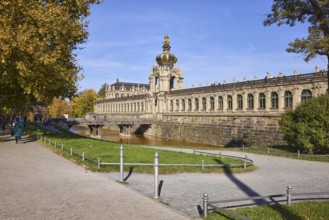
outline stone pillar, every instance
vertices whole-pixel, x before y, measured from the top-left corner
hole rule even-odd
[[[254,95],[253,93],[254,101],[254,111],[258,111],[259,107],[259,95],[258,91],[255,91]]]

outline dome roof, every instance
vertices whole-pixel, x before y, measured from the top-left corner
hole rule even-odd
[[[159,55],[156,58],[156,62],[157,60],[158,65],[164,65],[173,66],[177,61],[177,57],[173,54],[170,53],[170,46],[169,37],[167,34],[165,37],[164,35],[163,49],[163,53]]]

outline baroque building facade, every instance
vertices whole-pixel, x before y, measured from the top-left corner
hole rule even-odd
[[[312,97],[325,93],[327,88],[327,80],[326,73],[317,69],[314,73],[285,76],[281,74],[277,77],[272,77],[268,75],[263,79],[245,80],[241,82],[225,83],[192,88],[182,88],[184,78],[181,69],[175,66],[178,57],[170,53],[169,37],[165,36],[163,47],[163,53],[156,57],[157,65],[153,66],[149,78],[149,84],[123,83],[118,81],[106,88],[106,99],[98,99],[95,104],[94,112],[100,117],[134,117],[154,119],[154,123],[146,129],[145,134],[222,146],[235,145],[278,145],[285,144],[279,125],[280,115],[288,109],[293,109],[301,103],[306,101]]]

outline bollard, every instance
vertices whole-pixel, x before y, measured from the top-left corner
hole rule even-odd
[[[287,205],[290,205],[291,204],[292,194],[291,196],[291,191],[292,187],[291,186],[287,186]]]
[[[245,155],[244,165],[243,166],[245,170],[247,166],[247,162],[248,158],[247,155]]]
[[[123,145],[121,145],[120,150],[120,181],[123,182],[124,180],[123,175],[124,177],[124,150]]]
[[[44,142],[47,142],[46,137],[44,137]]]
[[[86,153],[82,152],[82,159],[84,162],[85,158],[85,154]]]
[[[41,138],[41,142],[43,140],[43,136],[41,134],[40,140]]]
[[[70,148],[70,154],[72,157],[73,153],[73,148]]]
[[[223,153],[219,152],[219,157],[222,158],[222,154]]]
[[[62,143],[61,148],[62,152],[64,149],[64,145]]]
[[[202,170],[204,170],[204,160],[202,160],[201,167],[202,165]]]
[[[157,152],[156,152],[154,156],[154,199],[158,199],[159,197],[158,193],[159,179],[159,174],[158,176],[159,170],[158,171],[159,161],[159,156]]]
[[[51,140],[49,138],[49,146],[51,146]]]
[[[244,145],[242,145],[243,152],[245,150],[244,147]]]
[[[270,150],[271,149],[267,148],[268,150],[268,154],[270,154]]]
[[[203,196],[203,217],[206,218],[208,213],[208,197],[207,193],[204,193]]]
[[[197,153],[196,152],[195,148],[194,150],[193,148],[193,154]]]
[[[99,170],[101,165],[100,158],[98,158],[97,167],[98,165],[98,170]]]
[[[300,150],[298,150],[298,158],[300,158]]]

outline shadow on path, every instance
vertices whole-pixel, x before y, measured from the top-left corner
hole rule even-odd
[[[133,172],[134,167],[130,167],[128,174],[124,179],[124,181],[127,181]]]
[[[238,179],[233,173],[230,167],[225,166],[224,168],[223,166],[224,172],[230,181],[236,185],[236,186],[250,197],[261,196],[260,194],[255,191],[250,187]],[[279,204],[274,204],[276,205],[269,205],[267,206],[274,210],[281,215],[283,219],[286,219],[301,220],[302,218],[290,211],[285,207]],[[248,205],[256,205],[266,204],[270,203],[268,202],[264,199],[252,199],[250,200],[255,202],[254,203]],[[224,163],[219,159],[216,159],[217,163],[222,164]],[[272,201],[270,202],[274,202],[277,203],[278,201],[271,199]],[[242,205],[238,206],[234,206],[236,207],[240,207],[245,206],[247,205]]]

